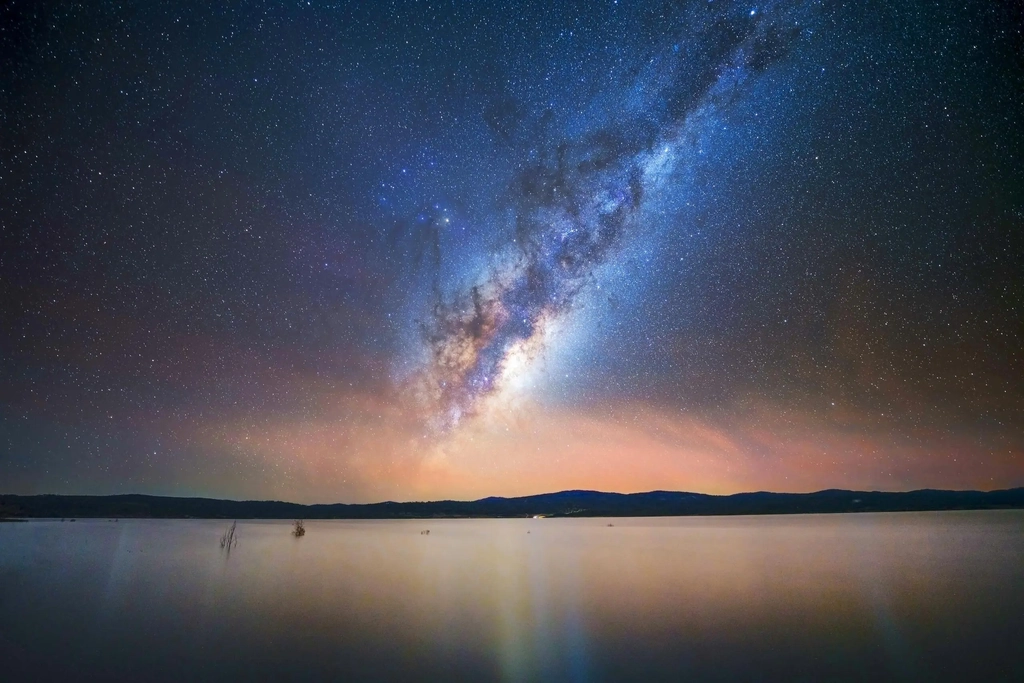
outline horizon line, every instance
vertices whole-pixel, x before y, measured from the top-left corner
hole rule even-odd
[[[774,495],[805,496],[833,492],[869,494],[900,495],[927,492],[956,493],[995,493],[1022,490],[1024,486],[993,489],[957,489],[923,488],[896,491],[832,488],[799,492],[759,490],[755,491],[741,491],[725,494],[715,494],[692,491],[661,489],[629,492],[605,491],[594,489],[568,489],[516,496],[498,496],[494,495],[471,499],[446,498],[429,500],[410,500],[404,501],[388,500],[360,503],[333,502],[325,503],[305,503],[276,499],[246,499],[224,498],[196,495],[174,495],[139,493],[85,494],[63,493],[36,493],[32,494],[0,493],[0,498],[7,497],[32,498],[37,497],[93,498],[141,497],[186,500],[201,500],[240,503],[278,503],[305,507],[326,506],[359,506],[452,503],[476,503],[491,500],[515,500],[567,494],[594,494],[624,496],[637,496],[653,494],[680,494],[716,498],[725,498],[747,495]]]

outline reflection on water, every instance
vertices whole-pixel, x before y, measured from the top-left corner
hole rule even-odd
[[[602,519],[374,521],[306,521],[306,536],[296,538],[291,521],[239,522],[230,556],[219,547],[230,521],[41,521],[0,525],[0,658],[5,680],[440,680],[551,681],[679,680],[1024,680],[1024,511],[711,518]]]

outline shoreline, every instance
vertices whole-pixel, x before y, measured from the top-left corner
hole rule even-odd
[[[750,513],[614,515],[610,514],[578,515],[547,515],[542,518],[533,516],[465,516],[379,517],[326,517],[304,518],[305,523],[333,521],[340,522],[425,521],[535,520],[539,519],[560,520],[593,520],[610,519],[619,520],[642,519],[731,518],[824,516],[854,516],[878,514],[942,513],[965,512],[1001,512],[1024,511],[1024,506],[948,508],[940,509],[865,510],[825,512],[776,512]],[[0,519],[0,523],[24,523],[40,521],[67,523],[75,523],[87,521],[102,521],[113,523],[147,520],[168,521],[199,521],[222,522],[229,521],[294,523],[294,519],[285,517],[243,517],[145,516],[122,517],[114,519],[103,516],[80,516],[70,519],[45,516],[36,516]]]
[[[592,491],[568,491],[515,498],[485,498],[474,501],[389,502],[362,504],[301,504],[276,501],[240,501],[197,498],[164,497],[133,494],[106,496],[0,495],[0,508],[7,519],[47,518],[52,519],[282,519],[287,520],[424,519],[598,518],[665,517],[864,513],[1012,509],[1024,509],[1024,487],[999,491],[948,491],[874,492],[829,490],[810,493],[742,493],[723,496],[683,492],[657,491],[627,494]]]

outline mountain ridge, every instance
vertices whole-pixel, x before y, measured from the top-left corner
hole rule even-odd
[[[233,500],[196,497],[155,496],[146,494],[118,494],[99,496],[48,494],[24,495],[0,494],[0,517],[51,518],[98,518],[375,519],[460,518],[573,517],[701,516],[926,511],[1024,508],[1024,487],[991,491],[921,489],[903,492],[862,491],[835,489],[806,493],[746,492],[724,495],[662,490],[632,493],[608,492],[578,489],[516,497],[488,497],[470,501],[445,500],[437,501],[303,504],[272,500]]]

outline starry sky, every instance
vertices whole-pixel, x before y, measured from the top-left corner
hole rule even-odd
[[[0,9],[0,488],[10,493],[144,493],[325,502],[473,498],[586,488],[629,492],[662,489],[725,493],[754,490],[1003,488],[1024,484],[1024,14],[1014,2],[730,2],[718,0],[203,2],[13,0]]]

